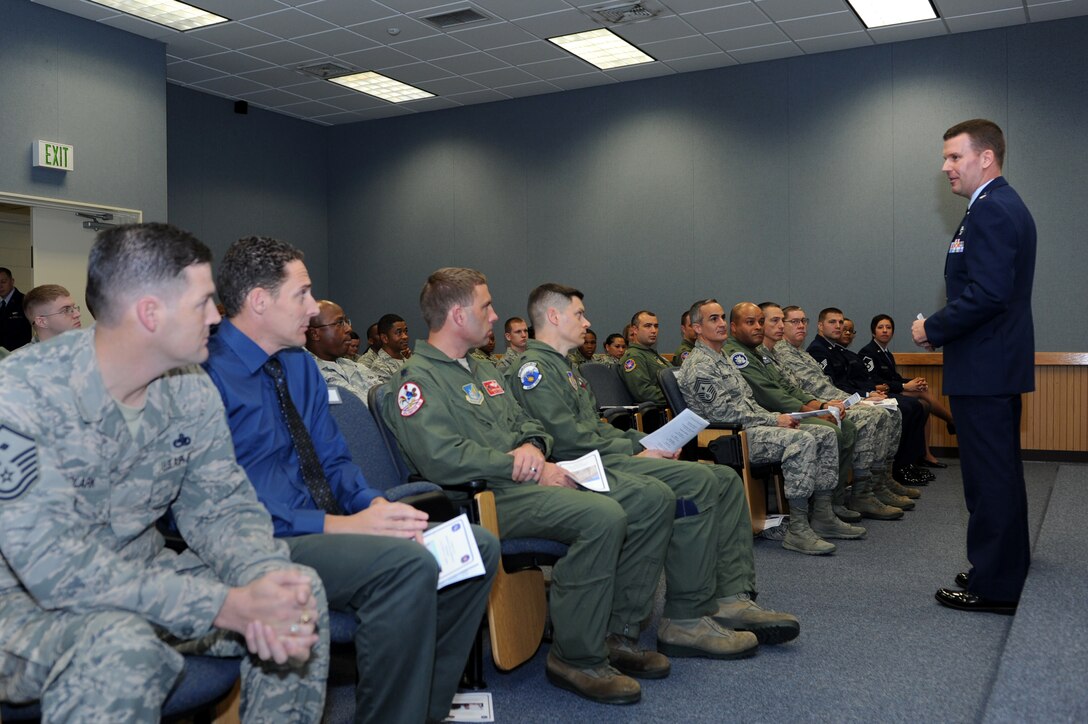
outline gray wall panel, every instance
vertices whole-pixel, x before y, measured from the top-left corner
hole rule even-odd
[[[21,0],[5,0],[0,31],[0,92],[3,120],[0,124],[0,191],[143,210],[146,220],[164,220],[167,212],[166,171],[165,55],[160,43]],[[32,169],[31,144],[39,139],[61,142],[75,146],[74,171]]]

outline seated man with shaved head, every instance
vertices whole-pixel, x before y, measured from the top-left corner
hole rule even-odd
[[[352,361],[347,355],[351,325],[342,308],[329,300],[318,301],[318,314],[311,318],[306,337],[305,347],[313,357],[322,376],[329,386],[338,386],[351,391],[366,404],[369,389],[382,381],[367,368]]]

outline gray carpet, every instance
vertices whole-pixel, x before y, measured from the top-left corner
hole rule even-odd
[[[761,605],[797,614],[803,626],[798,640],[778,647],[763,647],[755,658],[732,662],[675,658],[669,679],[643,682],[642,703],[625,707],[598,706],[548,684],[544,675],[545,644],[532,660],[510,673],[497,672],[488,661],[485,673],[499,722],[724,722],[774,722],[788,720],[811,722],[979,722],[991,690],[1013,618],[988,614],[967,614],[940,607],[932,597],[938,586],[951,586],[954,575],[967,567],[964,549],[966,518],[958,466],[952,460],[949,469],[937,471],[938,481],[924,488],[917,509],[898,522],[867,522],[868,539],[842,542],[834,556],[811,557],[783,550],[778,543],[757,539],[755,546]],[[1059,467],[1052,463],[1026,464],[1031,531],[1037,535]],[[350,715],[350,687],[331,689],[328,721],[345,721]],[[643,632],[643,644],[654,643],[654,626]]]

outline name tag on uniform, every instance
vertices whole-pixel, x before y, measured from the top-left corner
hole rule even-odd
[[[339,389],[330,387],[328,390],[328,403],[331,405],[337,405],[342,404],[342,400]]]

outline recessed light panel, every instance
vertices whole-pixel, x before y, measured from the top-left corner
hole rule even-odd
[[[230,21],[229,19],[176,0],[92,0],[98,4],[180,31],[185,31]]]
[[[892,2],[888,0],[848,0],[867,28],[873,28],[925,20],[935,19],[937,15],[930,0],[896,0]]]
[[[655,62],[653,58],[607,29],[596,30],[549,38],[549,41],[603,70],[642,63]]]
[[[398,103],[432,97],[435,95],[415,87],[387,77],[372,71],[367,71],[350,75],[330,78],[329,81],[394,103]]]

